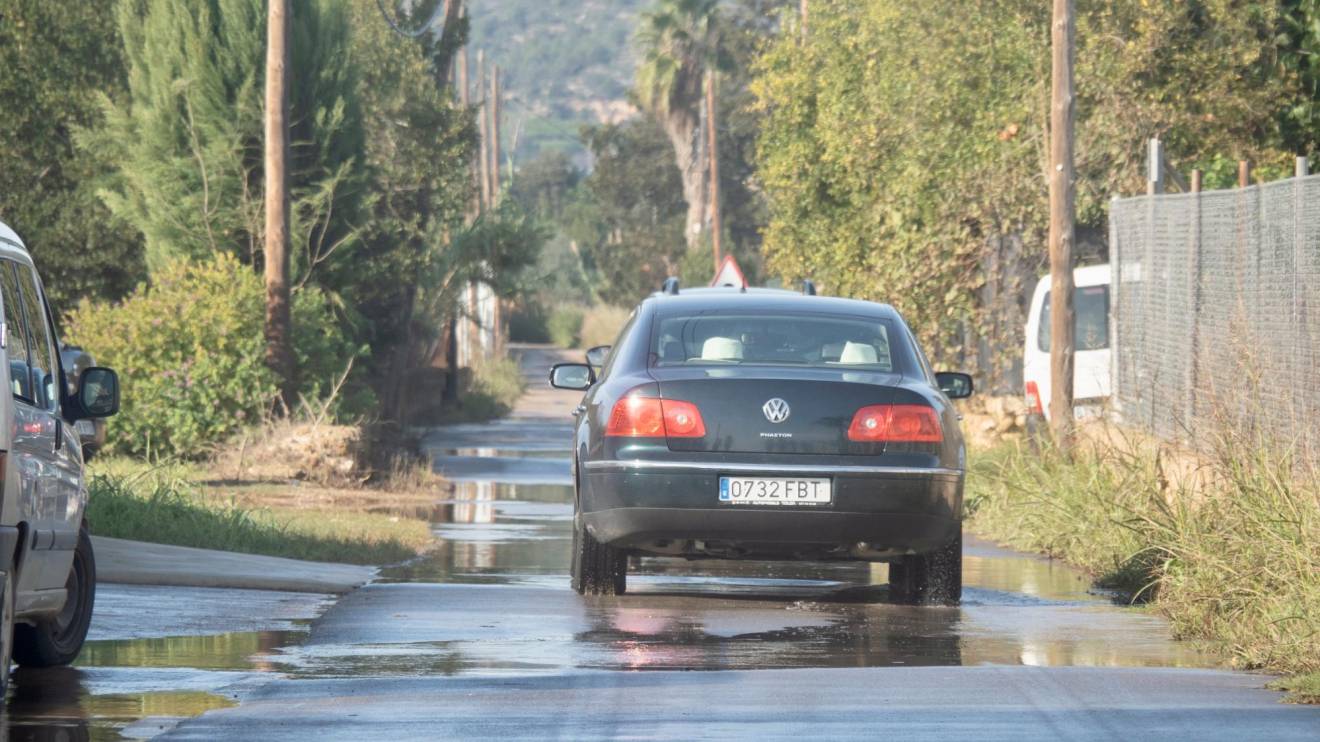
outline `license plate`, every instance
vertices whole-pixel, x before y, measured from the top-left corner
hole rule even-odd
[[[721,477],[719,484],[719,501],[732,504],[769,505],[776,506],[818,505],[831,503],[832,494],[831,481],[827,478],[732,477]]]

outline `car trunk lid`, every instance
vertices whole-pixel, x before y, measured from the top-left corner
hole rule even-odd
[[[700,411],[707,434],[700,438],[670,438],[668,448],[677,451],[748,453],[876,455],[883,452],[882,443],[856,443],[848,440],[847,432],[854,415],[862,406],[891,404],[900,375],[815,368],[807,369],[741,366],[736,368],[692,368],[652,369],[662,398],[694,403]]]

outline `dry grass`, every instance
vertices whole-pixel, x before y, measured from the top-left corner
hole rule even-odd
[[[968,504],[973,529],[1006,543],[1056,556],[1090,570],[1103,583],[1125,589],[1137,599],[1148,600],[1169,619],[1176,636],[1211,642],[1237,666],[1300,674],[1320,672],[1320,523],[1320,478],[1284,448],[1229,432],[1222,434],[1211,456],[1197,456],[1138,437],[1106,436],[1087,440],[1069,459],[1047,445],[1037,451],[1028,444],[1009,444],[973,455]]]

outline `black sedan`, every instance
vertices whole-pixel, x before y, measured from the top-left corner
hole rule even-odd
[[[961,590],[961,533],[965,448],[951,399],[970,395],[973,382],[965,373],[934,373],[899,313],[887,305],[778,290],[722,288],[682,290],[673,279],[636,309],[602,364],[561,364],[552,368],[550,382],[557,388],[587,391],[577,411],[574,446],[575,518],[572,583],[578,593],[604,595],[624,593],[629,555],[752,560],[856,560],[889,562],[893,598],[919,604],[957,604]]]

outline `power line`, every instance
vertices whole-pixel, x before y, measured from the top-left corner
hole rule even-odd
[[[384,0],[376,0],[379,12],[390,28],[397,34],[406,38],[417,38],[428,32],[445,10],[450,0],[438,0],[431,16],[421,28],[411,31],[401,28],[385,9]]]

